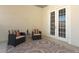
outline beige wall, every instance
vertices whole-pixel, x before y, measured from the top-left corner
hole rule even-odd
[[[42,23],[41,19],[42,15],[41,16],[42,12],[42,9],[41,8],[29,5],[30,6],[27,5],[25,6],[0,6],[0,41],[3,41],[8,39],[8,30],[11,29],[19,29],[21,31],[26,31],[26,29],[29,29],[30,32],[33,28],[37,28],[41,29],[41,23]]]
[[[72,33],[71,31],[72,35],[72,38],[71,43],[76,46],[79,46],[79,5],[75,5],[71,6],[71,21],[72,19],[71,24],[72,30],[71,28]]]

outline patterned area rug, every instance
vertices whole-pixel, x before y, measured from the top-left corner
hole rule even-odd
[[[71,48],[67,48],[66,46],[59,44],[54,41],[51,42],[51,41],[47,39],[35,40],[30,39],[26,39],[26,42],[23,43],[15,47],[11,46],[8,46],[7,53],[78,53],[79,51],[79,50],[76,50]]]

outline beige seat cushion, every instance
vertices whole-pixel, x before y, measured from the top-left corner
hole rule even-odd
[[[36,35],[41,35],[39,34],[33,34]]]
[[[19,39],[24,37],[26,36],[17,36],[16,39]]]

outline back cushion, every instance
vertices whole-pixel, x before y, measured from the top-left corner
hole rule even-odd
[[[16,32],[16,36],[20,36],[20,32]]]

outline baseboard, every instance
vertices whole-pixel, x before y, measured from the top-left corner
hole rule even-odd
[[[7,45],[8,41],[9,40],[3,40],[5,41],[0,41],[0,43],[6,43]]]

